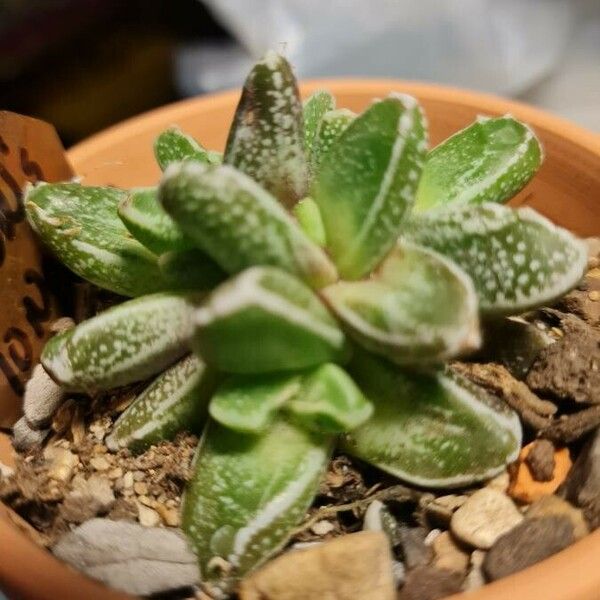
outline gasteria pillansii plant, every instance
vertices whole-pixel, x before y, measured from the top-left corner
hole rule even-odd
[[[428,152],[426,119],[414,97],[393,93],[358,114],[335,107],[335,99],[325,91],[316,92],[302,106],[290,64],[272,51],[254,67],[246,81],[223,155],[209,151],[174,127],[157,138],[154,154],[164,172],[158,188],[125,190],[68,183],[38,185],[27,190],[26,208],[29,221],[42,240],[67,267],[93,284],[132,298],[49,340],[41,360],[47,372],[68,391],[94,393],[155,377],[117,421],[106,441],[110,449],[142,449],[185,429],[202,433],[183,507],[183,527],[197,553],[204,584],[225,595],[238,579],[282,547],[310,505],[335,447],[410,483],[433,488],[467,485],[492,477],[519,454],[522,430],[517,416],[501,402],[453,373],[443,362],[479,347],[481,321],[519,313],[557,298],[579,282],[587,261],[583,244],[529,208],[513,209],[502,205],[531,179],[543,159],[539,142],[528,127],[509,116],[480,119]]]

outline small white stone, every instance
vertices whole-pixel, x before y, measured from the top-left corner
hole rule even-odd
[[[310,529],[314,534],[319,536],[323,536],[329,533],[335,529],[334,524],[329,521],[325,520],[321,520],[313,524]]]
[[[365,531],[383,531],[383,526],[381,518],[381,511],[384,507],[383,503],[379,500],[375,500],[369,504],[364,516],[362,529]]]
[[[73,474],[75,468],[79,462],[79,457],[69,450],[58,446],[49,446],[44,449],[43,455],[46,461],[50,463],[48,469],[48,474],[50,478],[60,481],[66,482],[70,480]]]
[[[97,456],[90,459],[90,464],[95,470],[99,471],[103,471],[108,470],[111,466],[110,462],[106,458],[102,456]]]
[[[124,474],[123,479],[123,487],[127,489],[128,488],[132,488],[134,483],[134,479],[133,474],[130,470]]]
[[[30,426],[35,429],[40,429],[49,423],[52,417],[63,402],[65,398],[65,393],[61,387],[53,381],[44,369],[40,363],[34,367],[30,378],[26,384],[23,401],[23,408],[25,416]]]
[[[424,541],[425,545],[430,546],[434,544],[435,540],[439,537],[442,532],[441,530],[436,528],[437,529],[433,529],[425,536]]]
[[[138,511],[138,519],[140,524],[145,527],[156,527],[161,523],[161,519],[159,514],[155,510],[144,505],[140,503],[137,503]]]
[[[7,465],[6,465],[0,461],[0,478],[8,478],[12,476],[15,472],[13,468]]]
[[[506,533],[522,521],[523,517],[511,499],[499,491],[492,488],[482,488],[473,494],[453,515],[450,525],[452,533],[461,541],[474,547],[484,549],[489,549],[499,537]]]

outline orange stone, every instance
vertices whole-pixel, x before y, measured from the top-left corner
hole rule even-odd
[[[572,465],[569,449],[566,447],[555,450],[554,455],[555,467],[550,481],[536,481],[533,477],[528,465],[525,460],[535,442],[533,442],[522,448],[516,463],[511,466],[510,473],[511,471],[510,483],[507,492],[513,499],[521,503],[530,504],[547,495],[553,494],[565,479]]]

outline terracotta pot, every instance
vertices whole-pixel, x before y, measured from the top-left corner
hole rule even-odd
[[[600,235],[600,137],[531,107],[485,95],[431,85],[381,80],[310,81],[302,86],[305,95],[318,88],[327,88],[337,96],[339,106],[361,111],[374,97],[382,97],[392,90],[407,92],[419,98],[427,113],[433,145],[469,123],[479,114],[495,115],[510,113],[532,125],[542,140],[546,154],[544,165],[533,181],[513,201],[514,205],[529,204],[556,222],[583,236]],[[210,148],[222,149],[239,93],[235,91],[181,102],[129,120],[95,136],[71,149],[68,155],[76,173],[82,176],[84,184],[110,184],[121,186],[147,185],[156,182],[160,173],[152,157],[152,143],[156,134],[169,125],[177,124]],[[115,599],[125,597],[89,580],[57,561],[30,541],[25,533],[16,527],[7,510],[0,505],[0,584],[11,597],[35,600],[53,600],[57,598]],[[542,598],[546,600],[597,600],[600,596],[600,572],[597,567],[597,559],[600,554],[600,530],[555,556],[535,566],[468,595],[471,600],[485,600]],[[0,461],[10,461],[10,451],[5,438],[0,440]]]

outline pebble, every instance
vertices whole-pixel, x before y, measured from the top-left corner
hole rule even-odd
[[[123,487],[126,488],[132,488],[134,483],[133,473],[131,472],[126,472],[123,476]]]
[[[362,529],[365,531],[383,531],[387,536],[393,548],[399,541],[399,528],[398,523],[385,504],[378,500],[375,500],[369,504],[363,519],[363,525]]]
[[[90,464],[95,470],[100,471],[104,471],[110,469],[111,465],[107,458],[103,456],[97,456],[90,459]]]
[[[436,498],[425,506],[425,511],[428,521],[435,526],[440,526],[447,528],[455,511],[467,500],[468,496],[464,495],[459,495],[452,494],[443,496]]]
[[[568,477],[559,491],[560,495],[578,507],[582,509],[589,524],[592,529],[600,526],[600,428],[598,428],[581,451],[570,472]]]
[[[46,429],[40,430],[31,428],[25,417],[21,417],[13,426],[12,434],[13,433],[12,445],[18,452],[25,452],[41,445],[48,435],[50,430]]]
[[[433,557],[433,551],[431,547],[424,542],[428,533],[423,527],[416,527],[412,528],[404,526],[400,526],[398,531],[400,548],[404,561],[405,565],[409,570],[419,566],[426,565],[430,563]]]
[[[507,469],[486,483],[486,487],[505,493],[507,492],[510,481],[511,480]]]
[[[320,520],[313,524],[310,529],[315,535],[322,536],[326,535],[335,529],[335,525],[331,522],[326,520]]]
[[[589,529],[587,525],[582,511],[563,499],[555,495],[549,495],[543,497],[530,506],[525,515],[528,518],[536,518],[548,516],[565,516],[570,519],[573,526],[573,531],[575,539],[581,539],[589,533]]]
[[[465,575],[470,561],[470,554],[464,551],[457,543],[448,531],[444,531],[437,536],[433,541],[432,546],[434,553],[434,558],[433,565],[439,569],[444,569],[452,572],[456,572]]]
[[[486,581],[482,566],[486,555],[486,552],[480,550],[476,550],[471,554],[470,561],[470,566],[469,571],[463,583],[462,590],[465,591],[469,591],[477,589],[486,584]]]
[[[91,577],[99,580],[110,586],[130,594],[144,596],[195,585],[199,583],[199,573],[196,557],[188,547],[185,537],[174,529],[156,528],[146,528],[134,523],[104,519],[92,519],[62,537],[52,550],[56,556]]]
[[[494,489],[488,488],[482,488],[473,494],[454,514],[451,521],[451,530],[458,540],[476,548],[487,549],[491,547],[498,538],[520,523],[524,518],[509,497]]]
[[[75,468],[79,463],[79,457],[69,450],[58,446],[47,446],[43,452],[44,459],[49,463],[48,468],[48,476],[58,481],[67,482],[72,478]]]
[[[483,563],[483,570],[488,579],[496,580],[524,569],[564,549],[574,541],[572,520],[564,516],[549,516],[540,518],[528,519],[497,540],[488,552]]]
[[[511,473],[511,481],[509,486],[508,493],[511,497],[519,502],[529,504],[537,500],[546,495],[553,494],[565,480],[572,466],[569,449],[565,447],[554,451],[554,469],[550,480],[546,481],[536,481],[533,476],[527,461],[530,451],[535,447],[536,441],[522,448],[517,461]]]
[[[75,325],[75,321],[70,317],[61,317],[53,322],[50,327],[50,331],[54,333],[60,333],[67,330],[72,329]]]
[[[396,594],[391,556],[388,539],[382,532],[365,531],[342,536],[322,543],[317,546],[284,554],[267,563],[264,567],[248,576],[240,585],[239,594],[241,600],[301,600],[334,598],[338,600],[396,600]]]
[[[537,481],[551,481],[553,478],[553,474],[556,466],[554,457],[555,449],[552,441],[541,439],[533,442],[530,451],[524,459],[534,480]]]
[[[162,520],[165,525],[169,527],[179,527],[181,522],[179,511],[176,509],[167,507],[163,504],[158,504],[155,508]]]
[[[161,522],[161,518],[157,511],[142,504],[143,503],[138,503],[138,519],[140,524],[145,527],[154,527],[158,526]]]
[[[114,480],[121,478],[123,475],[123,471],[121,467],[117,467],[110,470],[107,475],[108,475],[109,479]]]
[[[141,481],[136,481],[133,485],[134,492],[139,495],[147,495],[148,493],[148,487],[146,483]]]
[[[421,566],[409,571],[406,576],[405,582],[397,596],[397,600],[435,600],[440,599],[460,591],[463,579],[458,573],[448,571],[439,569],[429,566]]]
[[[65,392],[59,385],[54,382],[44,369],[40,363],[33,368],[30,378],[25,386],[23,401],[23,409],[25,417],[30,426],[34,429],[41,429],[48,425],[56,411],[65,399]]]
[[[86,481],[81,475],[77,475],[72,482],[73,489],[66,497],[60,508],[60,514],[66,521],[74,523],[81,523],[90,519],[100,514],[105,514],[112,508],[115,503],[115,497],[109,480],[103,476],[97,475],[93,475]]]

